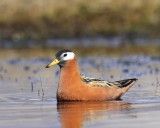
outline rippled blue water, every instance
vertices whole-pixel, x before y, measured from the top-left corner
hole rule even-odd
[[[11,59],[7,60],[3,59],[0,62],[0,127],[5,128],[18,128],[16,127],[25,128],[73,128],[86,128],[90,127],[97,128],[116,128],[114,127],[123,128],[136,128],[143,126],[147,128],[153,127],[158,128],[160,124],[159,120],[160,118],[160,92],[159,88],[160,84],[160,57],[151,57],[142,55],[140,56],[106,57],[85,57],[79,58],[79,66],[82,74],[111,81],[135,77],[139,79],[137,83],[123,96],[121,101],[106,102],[87,102],[79,103],[81,102],[63,103],[57,104],[56,99],[56,95],[59,73],[59,66],[49,69],[43,68],[52,60],[48,59],[37,59],[33,58],[29,59],[25,58],[21,59]]]

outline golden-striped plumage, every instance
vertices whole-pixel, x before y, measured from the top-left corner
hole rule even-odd
[[[109,82],[107,81],[94,78],[90,77],[87,77],[83,75],[81,75],[81,78],[84,83],[86,83],[86,85],[96,87],[113,87],[114,86],[118,88],[123,88],[125,86],[129,85],[131,82],[137,80],[135,78],[131,79],[127,79],[113,82]]]

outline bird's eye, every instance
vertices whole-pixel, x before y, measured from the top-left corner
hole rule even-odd
[[[62,55],[65,57],[68,55],[66,54]]]

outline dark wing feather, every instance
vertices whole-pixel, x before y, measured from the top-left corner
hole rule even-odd
[[[126,87],[132,83],[138,80],[135,78],[131,78],[133,79],[128,79],[117,81],[115,81],[121,85],[117,87],[122,88]]]

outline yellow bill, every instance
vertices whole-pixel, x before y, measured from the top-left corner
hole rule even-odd
[[[60,61],[57,59],[55,59],[55,60],[51,62],[51,63],[46,66],[46,68],[50,68],[50,67],[55,65],[59,63]]]

